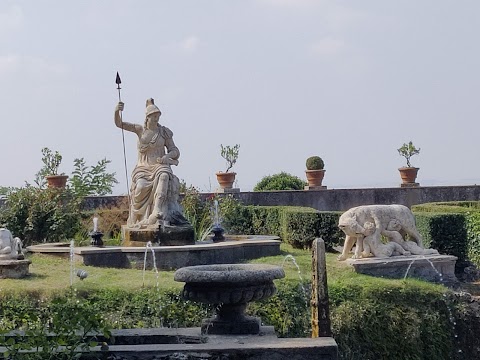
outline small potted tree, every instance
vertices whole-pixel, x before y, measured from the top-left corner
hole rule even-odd
[[[216,173],[218,183],[222,189],[232,189],[236,174],[235,172],[230,172],[230,170],[236,162],[238,158],[239,149],[240,145],[238,144],[231,146],[223,146],[221,143],[221,154],[222,158],[224,158],[227,163],[227,167],[225,172],[220,172],[222,171]]]
[[[304,189],[315,189],[326,188],[322,184],[325,172],[324,167],[324,161],[318,156],[312,156],[306,159],[306,166],[307,170],[305,171],[308,183],[308,186]]]
[[[418,183],[415,182],[419,168],[412,166],[410,162],[411,157],[420,153],[420,148],[417,149],[410,140],[409,143],[404,143],[401,147],[397,149],[398,153],[406,159],[406,165],[398,169],[400,173],[401,179],[402,177],[402,182],[401,186],[405,187],[418,186]]]
[[[48,187],[57,188],[65,188],[68,176],[63,173],[58,175],[58,170],[62,160],[62,155],[57,151],[53,152],[48,148],[42,148],[42,161],[44,164],[43,168],[40,171],[45,177],[47,181]]]

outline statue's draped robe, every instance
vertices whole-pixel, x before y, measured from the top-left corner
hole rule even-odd
[[[129,218],[127,222],[129,226],[135,225],[135,219],[141,222],[144,221],[155,211],[154,206],[156,196],[160,196],[157,193],[160,175],[165,172],[169,177],[167,196],[164,200],[168,202],[174,201],[173,197],[175,192],[172,187],[176,186],[177,181],[172,181],[174,177],[170,164],[159,164],[157,159],[161,159],[166,153],[176,152],[175,161],[179,156],[179,152],[173,141],[173,132],[164,126],[160,126],[158,131],[149,142],[143,136],[139,137],[137,145],[138,151],[138,157],[137,164],[132,173],[132,183],[130,189],[130,201],[131,201]]]

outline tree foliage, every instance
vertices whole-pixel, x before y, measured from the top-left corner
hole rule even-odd
[[[115,177],[115,173],[108,173],[106,169],[107,166],[111,161],[105,158],[101,160],[94,166],[87,166],[85,162],[84,158],[74,159],[74,170],[69,180],[69,185],[76,196],[81,197],[96,195],[105,195],[111,193],[113,185],[118,183]]]
[[[74,236],[80,225],[80,215],[79,204],[80,200],[73,195],[68,189],[59,189],[53,188],[41,189],[31,186],[27,186],[8,193],[5,206],[0,209],[0,225],[5,226],[14,234],[22,239],[25,246],[41,242],[48,242],[63,241]]]
[[[254,186],[254,191],[261,191],[284,190],[303,190],[306,183],[298,177],[285,172],[282,172],[277,174],[265,176]]]

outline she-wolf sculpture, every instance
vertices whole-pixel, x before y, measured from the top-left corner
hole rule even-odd
[[[402,205],[367,205],[351,208],[341,215],[338,226],[346,235],[343,251],[337,260],[346,260],[356,242],[355,252],[352,258],[359,258],[371,256],[370,253],[375,254],[383,254],[379,257],[387,257],[399,253],[404,255],[415,254],[438,254],[437,250],[424,249],[421,236],[415,226],[415,219],[413,214],[410,209]],[[400,245],[406,251],[398,251],[398,246],[389,246],[385,247],[381,240],[382,235]],[[368,243],[366,249],[364,249],[364,238],[368,236]],[[406,241],[405,236],[407,235],[415,241]],[[370,229],[374,223],[375,230]],[[392,251],[383,251],[390,249],[391,247]]]

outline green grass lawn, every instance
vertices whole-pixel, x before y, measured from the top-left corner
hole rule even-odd
[[[108,289],[138,289],[144,287],[155,287],[157,280],[160,288],[174,288],[180,290],[184,284],[173,281],[174,271],[159,270],[158,276],[153,270],[147,270],[144,275],[143,270],[129,269],[103,268],[83,265],[79,262],[75,262],[75,268],[86,270],[89,276],[84,280],[80,280],[77,276],[74,276],[74,287],[79,290]],[[64,290],[70,288],[70,263],[68,258],[61,258],[49,255],[31,254],[27,257],[33,262],[30,266],[30,276],[22,279],[1,279],[0,292],[37,292],[46,294]],[[286,274],[286,279],[276,281],[310,281],[312,257],[310,250],[295,249],[287,244],[281,244],[281,255],[262,258],[251,261],[255,263],[262,263],[283,266]],[[327,253],[327,278],[330,283],[339,281],[343,283],[365,283],[365,286],[388,282],[391,282],[400,286],[406,282],[423,283],[413,279],[401,280],[392,280],[375,278],[355,273],[352,268],[345,263],[336,260],[337,254]],[[480,284],[464,284],[471,293],[480,293]],[[425,283],[424,286],[441,287],[438,285]],[[287,255],[292,255],[299,268],[295,265],[293,259]]]
[[[31,260],[30,271],[30,276],[22,279],[7,279],[1,280],[1,291],[12,291],[53,292],[70,288],[70,263],[68,258],[62,258],[50,255],[36,254],[30,254],[27,258]],[[82,269],[88,272],[88,277],[83,281],[74,276],[74,287],[78,289],[120,288],[125,289],[138,289],[144,286],[151,287],[155,286],[157,282],[157,274],[152,270],[147,270],[144,275],[142,270],[130,269],[103,268],[83,265],[79,262],[75,262],[75,269]],[[287,280],[304,281],[309,281],[311,277],[311,252],[307,250],[294,249],[286,244],[281,244],[281,255],[263,258],[251,261],[255,263],[263,263],[284,266]],[[327,254],[328,268],[328,275],[334,278],[346,276],[355,276],[352,270],[344,264],[336,261],[336,254]],[[183,284],[173,281],[174,271],[159,270],[158,281],[160,288],[182,288]],[[292,258],[286,255],[292,255],[300,269],[295,266]]]

